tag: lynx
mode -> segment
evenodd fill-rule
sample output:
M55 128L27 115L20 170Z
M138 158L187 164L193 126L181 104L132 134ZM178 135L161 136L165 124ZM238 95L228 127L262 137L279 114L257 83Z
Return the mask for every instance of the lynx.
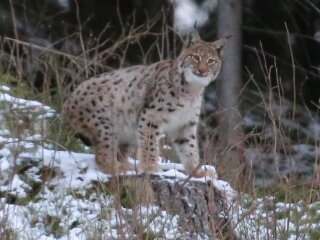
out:
M124 68L106 73L83 82L77 88L71 95L63 107L63 114L65 119L75 131L84 135L92 142L96 156L96 163L106 173L117 175L124 171L133 169L133 165L127 161L130 146L137 147L137 159L140 160L137 167L139 173L153 173L161 171L158 163L159 153L159 141L165 135L170 139L187 173L197 177L203 177L211 173L198 167L199 163L199 157L197 137L197 128L204 89L211 81L215 80L220 71L222 62L221 58L225 40L221 39L214 42L206 42L200 39L199 34L195 31L190 34L190 38L185 43L181 53L176 59L162 61L149 65L140 65Z

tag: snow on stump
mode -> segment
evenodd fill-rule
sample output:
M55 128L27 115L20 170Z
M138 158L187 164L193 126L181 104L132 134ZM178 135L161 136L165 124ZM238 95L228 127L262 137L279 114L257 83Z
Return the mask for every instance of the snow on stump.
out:
M149 176L143 175L120 176L109 179L109 183L116 189L122 189L119 194L122 198L127 194L131 200L130 207L136 206L142 204L153 204L160 207L159 209L167 212L171 214L179 216L179 225L184 231L188 232L191 240L193 236L205 236L211 239L235 239L233 231L230 222L229 214L230 208L230 190L233 191L226 182L220 181L215 179L195 178L191 178L182 173L172 169L163 173Z

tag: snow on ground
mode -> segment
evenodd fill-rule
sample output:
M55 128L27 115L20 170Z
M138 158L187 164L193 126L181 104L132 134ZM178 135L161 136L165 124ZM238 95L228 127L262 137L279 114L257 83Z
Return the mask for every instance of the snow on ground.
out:
M94 155L90 154L61 151L46 148L48 145L38 132L21 137L12 137L9 129L1 129L0 134L0 218L6 229L11 229L14 235L10 235L10 238L23 239L51 240L82 239L130 239L134 236L136 231L132 226L137 225L143 226L148 225L147 230L157 235L157 239L175 239L179 238L186 239L184 230L179 228L178 216L173 216L153 205L141 206L137 209L127 209L120 205L115 207L113 195L97 190L96 182L107 182L109 177L98 169L94 161ZM0 113L4 113L9 109L13 111L21 111L33 117L33 121L42 121L55 115L54 110L38 102L21 99L11 96L9 87L0 87L0 103L4 106ZM164 177L183 180L189 177L178 170L183 170L182 164L162 163L163 173L157 174ZM48 173L49 178L43 185L44 169L51 169L51 177ZM219 188L224 188L224 182L213 179ZM214 167L206 167L216 178L216 173ZM158 214L149 223L148 220L153 214ZM0 226L0 235L5 233L4 228ZM207 181L208 179L203 178L196 181ZM2 128L7 125L2 122ZM134 171L126 174L135 174Z
M43 140L39 133L34 133L23 138L10 137L10 131L1 126L0 137L0 234L9 234L3 229L11 229L11 239L34 240L58 240L113 239L129 239L136 234L137 228L148 225L146 234L151 233L158 236L154 239L189 239L184 230L180 229L178 216L174 216L152 205L144 206L134 209L125 208L119 204L115 206L115 200L112 195L97 188L96 182L106 182L109 176L101 172L94 163L94 156L90 154L54 150L44 147ZM260 199L248 195L235 192L228 183L218 180L214 168L209 166L203 166L213 172L213 178L189 179L193 181L212 181L216 187L226 193L230 211L231 222L240 239L311 239L310 236L317 236L320 225L320 203L306 204L302 202L296 203L286 203L278 202L271 196ZM6 87L0 87L0 103L11 105L10 109L32 112L40 111L42 114L35 114L37 121L42 121L54 115L54 110L38 102L19 99L10 95L10 89ZM182 173L182 164L162 163L163 172L158 175L168 178L185 180L189 177ZM43 183L45 169L51 169L53 175L47 174L48 179ZM0 113L4 113L5 109L0 109Z
M19 239L89 239L90 233L98 231L100 239L109 239L113 238L118 239L130 239L133 235L128 222L120 223L119 210L114 208L112 196L96 193L92 193L87 200L85 196L88 189L96 187L91 183L97 181L106 182L109 176L99 171L94 163L94 156L90 154L84 154L38 148L33 152L21 153L17 160L17 165L28 162L33 166L25 174L30 179L27 181L41 182L39 171L39 165L49 166L54 169L59 169L60 173L45 186L38 195L36 201L30 201L24 206L10 204L6 204L3 197L0 202L1 209L0 214L1 218L6 217L9 225L19 235ZM161 211L159 216L152 221L149 228L153 232L157 233L164 228L163 238L157 239L176 239L184 234L177 229L179 229L177 216L171 216L164 211ZM15 174L11 183L5 177L1 179L1 192L6 192L14 196L21 198L27 197L30 186L23 181L18 174ZM158 207L154 206L142 207L138 210L140 218L138 219L141 225L147 224L148 217L158 212ZM2 156L1 167L3 174L10 175L11 154L9 149L4 148L1 152ZM173 177L183 179L187 179L186 175L174 169L171 169L158 174L165 177ZM121 211L130 219L134 214L131 209L121 208ZM124 224L121 228L123 233L116 231L117 227ZM174 164L177 169L182 169L181 164ZM45 226L51 221L53 221L52 226ZM220 188L224 187L219 180ZM196 179L199 181L207 181L204 179ZM168 168L168 163L162 167ZM99 216L104 213L104 217ZM23 140L20 144L24 144ZM74 194L70 193L72 190Z

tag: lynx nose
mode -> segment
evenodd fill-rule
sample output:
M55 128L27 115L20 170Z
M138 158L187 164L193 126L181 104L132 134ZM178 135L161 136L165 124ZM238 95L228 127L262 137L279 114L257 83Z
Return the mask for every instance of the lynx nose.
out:
M204 74L208 72L208 68L207 64L203 63L199 63L198 68L200 75L206 75Z

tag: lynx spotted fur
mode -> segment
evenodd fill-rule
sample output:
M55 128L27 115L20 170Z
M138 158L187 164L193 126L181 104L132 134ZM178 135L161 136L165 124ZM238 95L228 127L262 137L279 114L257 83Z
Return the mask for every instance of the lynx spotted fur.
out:
M201 40L197 32L193 32L188 43L184 47L180 55L174 60L161 61L150 65L140 65L116 70L85 81L73 92L63 107L63 114L64 118L76 132L83 134L92 142L96 156L96 162L105 172L115 175L134 167L127 161L128 149L132 146L137 147L138 171L142 173L151 173L161 171L158 164L159 150L159 139L166 134L171 140L184 167L186 172L197 177L200 177L211 174L197 167L199 163L199 157L197 137L197 129L203 92L206 86L218 76L220 70L222 50L225 43L224 39L213 42L206 42Z

